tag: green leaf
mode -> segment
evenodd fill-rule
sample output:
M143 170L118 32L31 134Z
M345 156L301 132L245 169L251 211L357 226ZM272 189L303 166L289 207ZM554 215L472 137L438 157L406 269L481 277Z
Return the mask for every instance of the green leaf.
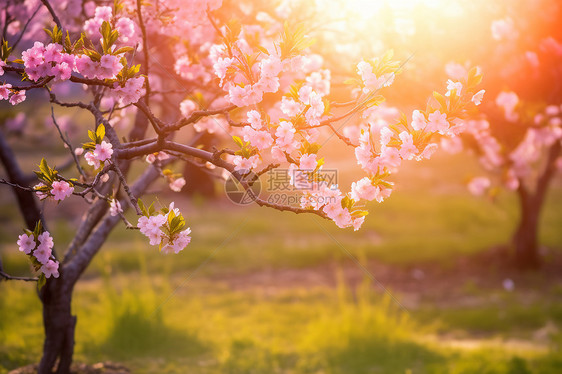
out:
M437 100L441 107L441 111L444 112L448 111L447 110L447 105L446 98L438 92L434 91L433 93L433 97Z
M44 274L40 274L37 285L38 289L39 290L43 289L42 288L46 283L46 278Z
M95 144L96 142L96 133L92 132L94 131L88 130L88 136Z
M241 138L237 136L233 136L232 139L233 137L234 142L242 148L244 148L244 143Z
M377 106L381 104L381 103L385 101L385 98L381 95L377 95L365 102L365 107L368 108L372 107L373 106Z
M139 208L144 216L149 217L150 215L141 199L138 199L137 201Z
M101 140L105 137L105 127L103 124L99 124L98 128L97 128L96 133L97 141L98 139L101 144Z
M125 46L117 49L111 54L116 55L117 55L125 53L134 51L134 48L129 46ZM123 65L126 66L126 63Z

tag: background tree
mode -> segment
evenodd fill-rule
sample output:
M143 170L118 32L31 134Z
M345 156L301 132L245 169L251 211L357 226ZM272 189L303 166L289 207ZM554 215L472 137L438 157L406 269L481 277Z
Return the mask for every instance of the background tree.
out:
M464 128L462 120L475 111L482 94L477 87L482 77L475 68L462 78L463 91L450 87L445 94L434 93L425 110L399 116L394 123L360 127L353 140L342 134L347 120L383 102L382 89L391 85L404 66L389 52L353 63L356 72L339 73L334 83L344 87L336 93L346 101L332 99L332 70L323 50L313 45L314 28L303 22L283 22L283 8L273 16L242 5L216 0L187 2L170 0L145 4L139 1L117 1L112 5L79 2L8 2L4 10L3 43L0 68L5 80L0 87L0 96L16 110L31 111L30 105L49 104L58 147L68 152L68 161L57 167L49 156L38 160L34 176L20 165L13 150L19 142L0 133L1 158L7 177L0 182L14 190L27 227L17 240L19 249L27 255L39 277L23 279L37 282L43 309L45 338L39 373L68 373L72 359L76 319L70 307L74 287L115 226L121 222L127 229L138 230L163 253L181 252L191 240L185 218L174 203L158 208L139 199L159 177L177 192L186 183L197 183L172 170L176 161L185 160L220 177L226 171L248 191L259 177L273 170L285 171L299 196L299 204L295 206L252 195L254 204L283 211L314 214L333 221L341 228L359 229L366 217L365 202L375 200L382 202L393 190L392 176L404 161L428 159L436 149L439 137L456 137ZM67 249L56 248L42 213L69 198L82 198L88 206ZM355 157L361 170L359 178L348 189L333 184L324 176L322 167L335 157L324 145L332 136L338 138ZM73 135L57 113L62 108L72 113L90 113L88 126L82 120ZM201 145L203 133L216 133L217 147L205 150ZM20 129L19 133L32 136L35 129ZM3 279L17 279L1 270ZM130 207L134 212L126 217L125 210Z

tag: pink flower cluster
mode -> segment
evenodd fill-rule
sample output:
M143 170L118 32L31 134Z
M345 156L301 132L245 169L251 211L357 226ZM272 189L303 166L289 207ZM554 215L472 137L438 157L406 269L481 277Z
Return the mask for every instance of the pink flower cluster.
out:
M111 92L116 95L121 105L125 106L136 103L141 97L145 95L145 89L143 88L145 79L142 77L135 77L127 80L123 86L122 86L116 82Z
M143 216L139 218L137 225L141 232L143 234L148 237L151 245L160 245L162 253L178 253L186 247L190 243L191 239L189 235L191 231L190 227L171 236L170 235L170 223L167 216L172 212L175 214L175 217L182 216L178 208L174 208L174 203L170 203L168 214L158 214L154 216Z
M84 154L84 157L89 165L94 167L96 169L100 168L101 163L111 159L113 153L112 144L103 140L100 144L96 144L94 151L89 151Z
M39 234L37 238L32 234L23 234L18 237L17 245L18 245L20 251L28 255L33 257L41 264L40 271L48 278L52 276L58 279L59 275L58 269L59 264L52 254L52 249L54 244L53 239L47 231L42 232L44 233Z
M97 40L101 38L101 35L99 31L104 21L111 23L113 19L113 11L111 7L107 6L98 6L94 11L94 17L85 21L83 29L88 37L93 40ZM137 27L132 19L125 17L120 17L114 21L115 28L119 33L119 37L118 42L124 44L134 45L137 41L136 33Z
M72 195L74 191L74 187L71 186L68 182L64 181L54 181L50 186L51 188L48 192L44 191L45 184L41 182L34 186L34 189L36 194L41 201L51 196L55 201L61 201L68 197Z
M373 68L372 64L366 61L362 61L357 64L357 71L361 78L363 82L363 92L366 93L376 91L384 87L390 86L394 82L395 74L393 73L388 73L378 76L373 72Z
M539 164L543 157L544 151L557 142L562 141L562 105L547 105L543 111L534 116L532 125L528 127L521 141L512 148L502 147L499 140L492 133L486 120L474 120L466 122L466 128L477 143L480 157L479 161L484 168L489 171L501 171L501 182L508 190L517 190L522 180L532 175L534 166ZM515 94L511 95L507 93L499 102L508 111L514 113L512 108L519 103ZM476 195L481 195L482 188L478 187L483 185L482 180L475 178L469 185L469 190ZM453 145L454 150L461 150L463 145Z
M12 89L12 85L8 83L3 83L5 84L0 85L0 100L9 100L10 104L16 105L26 100L26 94L24 90L18 90Z
M62 45L55 43L51 43L45 46L40 42L35 42L34 46L22 53L26 73L31 80L37 81L41 78L51 76L58 81L62 81L70 79L73 71L82 74L85 78L92 79L115 79L117 74L122 70L123 66L120 61L120 57L108 54L102 55L100 61L95 61L86 55L81 55L77 56L72 54L64 53Z

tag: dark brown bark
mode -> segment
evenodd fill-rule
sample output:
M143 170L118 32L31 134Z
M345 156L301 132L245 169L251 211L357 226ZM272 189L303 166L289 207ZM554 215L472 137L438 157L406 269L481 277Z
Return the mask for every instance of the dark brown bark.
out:
M24 187L28 187L30 182L29 178L27 178L21 170L16 160L15 155L5 138L2 132L0 132L0 160L6 172L9 182L17 184ZM28 229L33 230L37 222L43 218L32 192L23 190L15 187L11 189L15 194L19 209L24 219Z
M545 168L537 181L537 185L532 193L523 184L519 187L518 192L520 207L520 220L516 231L513 236L513 243L515 251L515 262L518 268L523 270L540 268L541 263L538 251L538 233L540 216L549 185L556 171L555 162L561 152L561 147L560 142L556 142L549 150Z
M77 318L71 314L71 304L72 290L73 286L64 277L64 273L57 279L50 279L40 292L40 298L43 304L43 320L45 336L43 354L38 369L38 374L49 374L53 373L62 374L66 374L70 373L70 367L72 360L74 345L74 335Z
M540 267L540 260L538 254L538 227L541 205L536 204L536 199L526 191L525 187L520 187L519 192L520 214L520 221L513 237L513 243L515 251L515 260L516 266L520 269L535 269Z

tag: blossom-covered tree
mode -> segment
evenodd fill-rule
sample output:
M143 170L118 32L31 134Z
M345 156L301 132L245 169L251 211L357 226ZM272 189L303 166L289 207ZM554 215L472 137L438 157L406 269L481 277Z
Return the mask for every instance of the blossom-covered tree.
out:
M467 122L467 132L461 137L443 141L444 148L452 152L461 151L464 147L475 154L488 175L475 177L468 184L469 191L475 195L496 194L498 186L516 192L519 203L519 222L513 234L512 241L515 262L519 268L537 268L540 264L538 249L538 233L540 216L548 190L554 176L562 170L561 144L562 138L562 37L558 23L562 8L557 2L543 1L535 13L529 15L528 10L532 2L524 1L517 3L508 3L502 12L503 18L496 19L489 26L490 43L482 43L489 47L479 52L489 56L483 65L486 75L485 87L490 100L480 107L482 112ZM465 67L457 63L449 63L446 70L453 81L466 73Z
M306 23L286 21L288 9L256 9L225 0L165 1L116 0L112 6L74 0L52 2L8 0L4 9L3 42L0 59L0 97L18 110L28 101L50 105L53 125L69 157L68 167L57 167L47 158L40 159L33 178L22 170L9 141L10 129L0 132L0 158L7 175L0 182L13 189L27 226L16 240L20 251L27 255L39 277L26 279L37 281L43 309L45 340L39 373L68 373L72 359L76 318L71 312L72 289L116 225L139 230L149 245L158 246L162 253L179 253L192 241L186 219L173 202L159 209L139 199L151 183L161 178L176 192L186 183L198 183L172 171L173 162L187 161L220 177L227 173L249 191L258 177L271 170L286 170L295 189L304 182L298 206L280 204L252 194L253 203L278 210L318 215L343 228L359 229L366 218L365 203L374 200L382 203L393 191L392 176L405 161L431 158L440 138L454 139L467 128L464 119L473 114L482 99L480 71L474 67L442 94L435 92L425 108L409 115L399 114L393 122L372 122L365 118L384 100L382 94L404 67L390 52L352 63L356 76L339 77L336 83L346 83L344 102L332 96L332 70L328 59L313 44L312 31ZM90 204L67 248L57 248L37 200L65 204L68 199L82 198ZM322 144L333 135L349 148L362 172L350 186L333 185L321 174L334 156ZM54 112L58 107L91 114L93 122L81 125L73 138L64 130L63 119ZM202 134L215 134L221 146L207 151L199 147ZM138 217L132 224L124 213L131 207ZM359 125L346 123L357 114L362 115ZM131 168L142 169L138 178L132 178ZM85 139L90 138L75 148L76 138ZM3 279L17 279L1 270Z

